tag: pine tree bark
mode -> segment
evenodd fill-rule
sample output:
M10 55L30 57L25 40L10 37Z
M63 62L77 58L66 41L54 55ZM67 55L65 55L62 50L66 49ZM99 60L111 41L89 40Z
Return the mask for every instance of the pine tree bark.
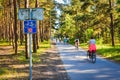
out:
M14 20L14 37L15 49L15 54L17 54L18 44L17 43L18 39L17 30L17 13L16 4L17 4L16 0L14 0L14 17L15 15Z
M29 56L28 53L29 53L28 50L27 42L28 44L27 34L25 34L25 56L27 60ZM25 8L29 7L28 6L28 0L25 0Z
M111 11L110 14L111 24L110 22L111 30L111 34L112 42L112 46L115 46L114 39L114 30L113 17L113 13ZM112 10L112 4L111 0L109 0L110 10Z

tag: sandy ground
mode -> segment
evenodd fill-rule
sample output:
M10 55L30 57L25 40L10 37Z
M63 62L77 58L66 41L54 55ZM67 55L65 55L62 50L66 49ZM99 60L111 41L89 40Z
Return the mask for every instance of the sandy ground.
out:
M33 80L70 80L68 75L67 75L66 71L63 66L63 64L61 60L58 52L55 46L54 46L55 44L51 46L53 47L49 49L40 56L40 61L41 59L42 63L40 62L33 64L33 69L32 67L33 71L32 69L33 75L32 73ZM1 75L0 73L0 80L29 80L29 64L22 64L18 61L14 59L12 59L14 56L15 58L15 56L11 54L6 54L10 52L10 47L3 47L1 48L0 49L0 66L1 70L2 68L4 69L0 71ZM7 73L4 71L9 71L9 74L6 75L5 73ZM7 70L4 70L5 69Z

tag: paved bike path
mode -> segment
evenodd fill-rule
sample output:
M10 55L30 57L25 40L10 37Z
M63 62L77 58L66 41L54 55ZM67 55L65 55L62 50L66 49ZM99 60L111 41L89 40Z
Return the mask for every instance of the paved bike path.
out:
M87 59L86 54L87 54L86 51L80 48L78 49L80 50L75 49L75 47L71 45L65 45L62 43L57 43L56 46L57 47L60 54L62 60L64 64L64 66L71 80L120 80L120 65L118 64L116 64L107 60L103 59L98 56L97 55L97 60L95 64L92 63Z

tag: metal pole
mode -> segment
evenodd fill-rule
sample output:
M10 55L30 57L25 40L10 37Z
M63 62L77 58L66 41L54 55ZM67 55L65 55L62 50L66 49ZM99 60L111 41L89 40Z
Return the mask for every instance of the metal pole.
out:
M30 66L29 64L30 70L30 80L32 80L32 33L29 33L29 46L30 58ZM30 21L31 19L31 8L30 10Z
M30 66L29 64L30 72L30 80L32 80L32 35L33 34L29 33L29 46L30 58Z

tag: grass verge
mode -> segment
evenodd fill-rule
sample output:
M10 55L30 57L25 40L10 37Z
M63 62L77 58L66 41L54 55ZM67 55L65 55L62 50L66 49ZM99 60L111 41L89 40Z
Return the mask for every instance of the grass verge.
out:
M117 45L114 47L110 46L112 45L107 44L103 45L104 44L101 45L97 44L97 54L101 55L102 56L107 59L109 59L116 62L120 63L120 46L118 45ZM86 50L88 49L88 48L87 44L83 43L84 44L80 44L80 48L81 47Z

